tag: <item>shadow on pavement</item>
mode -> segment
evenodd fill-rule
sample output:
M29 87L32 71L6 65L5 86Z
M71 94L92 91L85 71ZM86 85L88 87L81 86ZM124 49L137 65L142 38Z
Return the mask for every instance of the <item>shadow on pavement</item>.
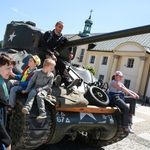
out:
M56 144L43 145L35 149L36 150L103 150L105 149L98 147L98 148L87 146L89 145L86 145L82 142L77 139L73 141L68 140L68 137L65 137L65 138Z

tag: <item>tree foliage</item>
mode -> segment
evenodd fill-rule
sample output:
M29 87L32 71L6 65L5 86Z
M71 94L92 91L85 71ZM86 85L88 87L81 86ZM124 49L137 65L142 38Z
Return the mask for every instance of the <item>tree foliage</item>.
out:
M0 48L2 48L2 41L0 41Z
M93 67L91 66L86 66L84 67L88 70L95 76L96 73Z

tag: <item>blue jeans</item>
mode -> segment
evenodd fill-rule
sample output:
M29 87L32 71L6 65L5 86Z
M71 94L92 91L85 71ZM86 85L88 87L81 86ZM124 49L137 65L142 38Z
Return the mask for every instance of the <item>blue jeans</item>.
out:
M14 106L16 102L17 91L19 91L23 90L23 87L19 85L15 86L17 85L13 85L15 81L16 82L18 80L9 80L7 84L7 86L9 93L9 105Z
M30 112L35 98L36 96L37 102L37 103L39 110L39 115L46 115L45 106L44 99L47 95L47 91L43 90L37 93L36 90L37 89L33 89L29 92L28 97L26 101L25 106Z
M0 150L6 150L6 148L0 141Z
M118 96L114 96L112 99L113 104L114 104L120 108L123 114L123 126L128 126L129 120L129 114L133 114L134 116L135 113L136 99L134 99L131 97L130 96L126 97L125 95L124 99L125 97L125 101L124 101L117 95ZM130 104L129 108L128 105L125 103L129 103Z

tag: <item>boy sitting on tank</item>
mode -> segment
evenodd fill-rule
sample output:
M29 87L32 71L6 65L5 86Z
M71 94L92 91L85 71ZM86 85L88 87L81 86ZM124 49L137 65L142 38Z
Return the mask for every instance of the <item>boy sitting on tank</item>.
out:
M41 62L40 58L36 55L31 56L29 59L28 64L23 71L22 74L16 74L12 72L10 74L11 77L15 79L13 79L8 81L7 86L8 90L10 94L9 101L9 106L7 112L9 114L10 114L15 105L16 99L17 91L20 91L25 90L28 84L28 83L35 72L36 70L37 72L37 66L39 66Z
M49 94L51 94L51 88L53 84L54 78L54 74L51 72L53 71L56 64L55 61L50 58L48 58L44 60L43 67L44 68L40 69L37 71L35 73L32 77L26 89L21 91L24 94L29 92L28 97L26 101L25 105L22 110L23 113L25 114L29 114L31 110L35 97L36 96L37 103L39 110L39 116L37 117L37 121L38 120L42 119L47 118L45 109L45 105L44 101L45 97Z

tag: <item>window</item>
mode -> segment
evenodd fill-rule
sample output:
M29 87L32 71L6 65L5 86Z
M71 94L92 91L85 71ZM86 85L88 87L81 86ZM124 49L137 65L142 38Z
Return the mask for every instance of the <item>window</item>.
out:
M99 74L101 75L99 75L99 80L104 80L104 75Z
M94 64L95 60L95 56L91 56L90 63Z
M130 80L125 79L124 82L125 87L129 88L130 86Z
M82 62L83 60L85 49L81 49L80 58L79 57L79 62Z
M133 68L134 63L134 59L129 58L128 60L127 67L129 68Z
M108 57L104 56L102 61L102 65L107 65Z

